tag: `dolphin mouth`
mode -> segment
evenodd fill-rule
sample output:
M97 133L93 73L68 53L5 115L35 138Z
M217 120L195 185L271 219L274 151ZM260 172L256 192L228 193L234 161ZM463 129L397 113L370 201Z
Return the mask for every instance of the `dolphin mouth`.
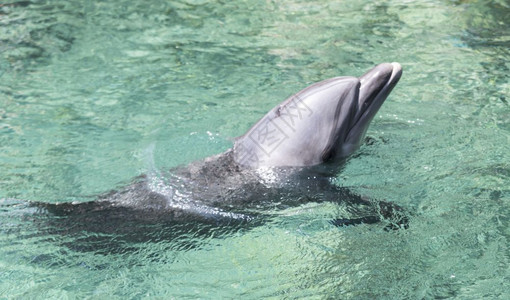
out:
M402 74L402 68L400 64L396 62L384 63L378 65L360 77L360 85L358 103L358 107L352 125L346 138L347 141L355 137L364 136L369 124L382 105L385 100L399 80Z

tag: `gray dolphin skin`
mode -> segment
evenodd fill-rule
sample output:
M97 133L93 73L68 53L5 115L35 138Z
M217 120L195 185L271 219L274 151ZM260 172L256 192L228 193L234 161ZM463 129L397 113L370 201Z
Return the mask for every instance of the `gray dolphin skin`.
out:
M108 193L91 202L51 204L47 203L33 203L41 213L60 216L52 223L66 233L87 231L121 235L130 240L140 240L151 235L148 228L158 228L159 238L177 239L190 232L230 231L257 225L271 218L277 211L311 202L332 202L349 208L349 215L341 216L331 222L338 226L362 223L373 223L384 220L396 227L407 226L407 220L401 208L389 202L370 200L332 183L346 158L358 149L363 141L370 122L401 77L402 71L400 64L393 62L378 65L360 77L336 77L313 84L287 99L271 110L242 136L237 139L232 148L221 154L164 172L155 172L137 177L129 186Z
M371 121L393 88L399 80L402 73L402 69L399 63L384 63L377 66L359 78L353 77L338 77L325 80L310 86L286 100L272 110L258 122L244 135L235 142L234 151L235 161L241 165L253 167L292 166L308 166L317 165L331 160L336 161L346 158L359 148Z

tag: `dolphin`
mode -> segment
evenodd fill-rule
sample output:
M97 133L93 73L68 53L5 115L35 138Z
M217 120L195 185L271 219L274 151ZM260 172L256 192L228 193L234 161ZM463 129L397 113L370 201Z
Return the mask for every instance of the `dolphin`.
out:
M407 226L407 218L399 206L387 202L367 199L332 183L346 159L358 149L363 142L371 121L401 77L402 67L398 62L379 64L360 77L336 77L312 84L274 107L243 135L236 139L232 148L222 153L191 164L166 171L158 171L139 176L128 186L100 196L95 201L78 203L32 203L41 212L60 217L53 221L62 225L67 233L73 230L117 234L121 233L133 240L139 240L148 235L146 229L158 223L162 228L172 228L166 238L178 238L186 233L203 230L207 232L222 227L229 233L227 224L239 227L254 226L271 217L271 212L312 202L322 202L327 201L357 207L352 215L332 220L333 224L339 226L363 223L374 223L386 219L394 227Z

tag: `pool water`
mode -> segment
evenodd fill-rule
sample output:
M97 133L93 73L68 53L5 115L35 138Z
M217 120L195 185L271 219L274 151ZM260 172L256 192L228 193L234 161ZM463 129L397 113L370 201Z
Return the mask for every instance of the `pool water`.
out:
M244 298L421 299L444 298L475 299L504 299L510 296L510 6L508 1L255 1L16 1L0 4L0 299L21 298ZM38 227L25 201L91 201L97 195L125 185L135 177L154 168L164 170L222 152L273 106L311 83L339 75L360 75L378 63L399 61L405 70L402 78L373 121L368 133L373 142L362 147L348 162L335 183L364 196L393 202L412 212L407 230L387 231L381 223L338 228L327 222L337 207L333 203L309 204L282 210L267 224L225 235L194 236L193 231L182 237L198 245L184 248L171 240L159 239L131 244L128 252L75 251L75 236L52 234Z

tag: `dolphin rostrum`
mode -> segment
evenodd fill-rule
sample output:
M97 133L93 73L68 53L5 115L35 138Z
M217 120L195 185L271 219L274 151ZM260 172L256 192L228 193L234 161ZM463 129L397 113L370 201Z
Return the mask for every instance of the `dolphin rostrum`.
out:
M360 77L336 77L313 84L287 99L271 110L241 137L237 138L232 148L221 154L168 171L139 176L130 186L106 194L91 202L51 204L45 203L33 203L43 211L66 217L57 220L79 230L113 233L121 231L125 234L134 234L137 238L147 233L139 230L147 224L160 223L166 227L178 224L182 231L189 232L193 223L213 224L254 223L268 216L268 212L309 202L319 202L328 201L365 207L347 218L336 219L332 224L343 225L375 222L388 218L393 225L407 225L407 218L401 214L402 209L388 202L368 200L332 183L340 167L347 157L360 147L370 122L401 77L402 71L400 64L394 62L379 64ZM179 230L174 229L170 235L174 238Z

